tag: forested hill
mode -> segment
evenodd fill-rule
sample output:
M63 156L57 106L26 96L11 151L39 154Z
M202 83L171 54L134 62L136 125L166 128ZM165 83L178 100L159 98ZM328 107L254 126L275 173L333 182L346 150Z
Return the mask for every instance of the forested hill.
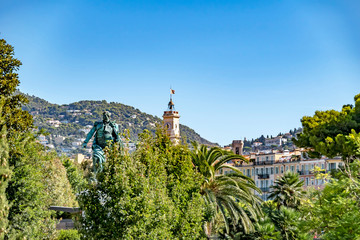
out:
M115 102L99 101L81 101L69 104L61 105L49 103L49 102L38 97L25 94L25 96L29 99L29 103L22 109L29 111L34 117L35 125L42 129L44 129L52 135L59 135L67 137L72 135L76 137L84 137L86 131L82 131L86 126L93 125L95 121L102 121L102 113L104 110L111 112L111 119L118 124L121 132L127 129L130 131L130 138L135 141L140 133L145 129L155 132L156 125L161 123L162 119L152 115L144 113L134 107ZM181 137L189 143L193 141L208 145L217 145L203 138L191 128L180 124Z

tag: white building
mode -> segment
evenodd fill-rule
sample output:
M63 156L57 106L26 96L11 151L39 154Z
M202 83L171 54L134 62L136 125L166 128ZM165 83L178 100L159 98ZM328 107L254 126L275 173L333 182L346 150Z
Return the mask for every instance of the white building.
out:
M265 146L269 147L273 145L280 146L281 146L287 142L287 139L282 137L283 136L278 136L274 138L266 138L265 141Z

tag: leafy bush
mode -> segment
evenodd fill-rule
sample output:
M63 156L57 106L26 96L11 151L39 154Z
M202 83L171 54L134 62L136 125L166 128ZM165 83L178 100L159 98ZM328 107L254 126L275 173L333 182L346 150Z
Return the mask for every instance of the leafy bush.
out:
M70 230L60 230L59 232L59 236L58 234L57 240L80 240L80 236L77 230L73 229L68 229Z

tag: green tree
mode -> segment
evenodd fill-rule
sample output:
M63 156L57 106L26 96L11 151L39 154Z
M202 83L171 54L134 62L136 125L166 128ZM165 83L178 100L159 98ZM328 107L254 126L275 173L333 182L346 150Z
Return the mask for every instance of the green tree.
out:
M332 174L333 178L327 183L322 191L314 191L300 208L304 216L304 220L302 226L305 232L322 233L321 239L360 239L360 229L356 223L359 218L359 201L360 185L359 181L360 177L359 165L360 149L360 93L354 97L355 103L355 108L351 105L344 105L341 111L330 110L326 111L316 111L314 116L306 116L302 118L303 131L295 142L297 146L308 148L311 156L316 156L325 155L329 157L341 156L345 162L344 167Z
M200 192L206 202L216 213L220 213L223 218L227 232L229 232L229 228L228 216L232 219L234 224L241 222L246 233L254 230L253 224L250 218L256 219L261 213L260 204L261 200L255 195L254 191L261 192L256 186L252 179L242 174L240 170L226 163L237 158L247 162L247 159L239 155L236 155L231 152L225 151L217 147L215 147L208 149L205 145L200 146L196 143L193 143L194 149L192 152L192 159L193 163L197 169L203 176L203 181ZM212 223L214 218L207 220L206 229L207 234L210 235L212 231ZM224 175L219 175L219 172L226 168L232 170L232 173Z
M301 120L303 127L303 132L299 134L298 139L294 139L295 144L299 147L305 147L309 149L313 156L318 157L321 155L332 157L340 155L345 159L352 161L360 156L360 134L359 136L360 128L360 93L354 97L355 103L355 108L350 105L344 105L341 111L332 110L322 111L316 111L314 116L304 116Z
M299 178L298 174L290 172L286 172L283 176L275 180L275 184L271 188L271 193L268 198L273 199L279 209L282 206L293 208L298 208L303 197L304 193L302 188L303 188L304 181Z
M281 239L292 240L300 240L311 239L307 232L303 232L300 227L300 223L302 219L301 213L294 209L283 206L276 208L273 204L268 204L264 210L274 224L276 229L281 234Z
M140 140L136 152L130 155L118 150L116 146L107 150L107 160L103 170L97 177L97 183L90 184L87 190L80 194L79 202L84 214L79 231L88 239L204 239L202 224L205 204L199 193L200 189L200 176L193 170L191 161L190 152L185 146L173 146L168 138L160 133L154 138L148 131L140 135Z
M2 110L2 114L6 122L1 123L7 125L8 136L12 136L21 132L25 132L32 126L33 122L32 116L28 112L21 109L22 105L28 101L25 96L21 94L14 94L20 82L17 72L22 63L18 59L14 58L14 48L3 39L0 39L0 95L4 98L5 102Z
M32 116L20 107L28 100L22 95L17 93L16 89L20 83L17 72L22 63L14 57L14 48L3 39L0 39L0 79L1 109L0 134L1 132L0 147L1 162L0 171L1 178L0 189L1 205L3 216L0 221L1 233L5 233L5 239L46 239L53 238L55 233L55 221L53 217L54 213L48 210L49 205L57 205L72 206L76 205L75 197L71 190L70 185L66 177L66 172L59 159L55 153L47 153L41 145L37 143L34 134L29 130L32 126ZM7 212L6 199L9 201L10 208ZM6 187L6 197L5 199L3 193ZM12 170L11 178L9 182L10 170ZM7 130L6 138L3 136Z
M360 163L358 159L349 165L352 175L351 179L345 171L339 171L325 186L324 190L316 190L310 195L308 200L302 205L301 210L305 218L302 224L304 231L309 232L313 232L318 234L323 233L320 237L325 240L333 240L342 239L347 240L360 238L360 225L358 224L360 217L360 208L359 204L360 188Z
M17 137L13 145L14 153L10 160L13 170L13 174L7 190L7 196L11 204L9 216L9 228L8 239L38 239L51 238L55 236L55 217L54 212L48 210L49 206L53 205L73 207L78 206L71 188L69 182L66 177L66 171L56 153L51 152L49 153L45 152L43 147L39 143L35 142L35 138L30 132Z
M7 140L6 133L7 133L6 129L6 125L3 124L3 119L1 115L1 109L4 102L2 96L0 99L0 239L4 239L4 237L7 233L8 222L9 206L6 194L6 189L8 185L12 172L9 167L8 159L9 155L9 146Z
M87 182L84 176L84 174L80 167L81 166L78 166L73 162L69 159L68 160L67 158L62 160L63 166L65 167L68 180L72 187L74 194L77 194L84 190L85 190Z
M255 230L254 231L246 234L241 224L234 225L234 227L230 228L230 232L228 234L225 229L219 232L219 237L220 239L243 240L280 240L280 233L276 228L274 224L270 219L270 218L265 215L265 216L258 219L258 221L254 221ZM232 221L230 218L229 221L232 226Z

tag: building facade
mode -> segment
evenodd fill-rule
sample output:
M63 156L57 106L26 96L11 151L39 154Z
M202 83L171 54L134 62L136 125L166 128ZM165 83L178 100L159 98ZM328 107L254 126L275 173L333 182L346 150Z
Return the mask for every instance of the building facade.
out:
M315 167L319 168L324 172L329 172L342 166L342 162L341 158L331 158L331 159L324 157L317 159L313 159L303 158L301 151L295 151L291 152L287 151L280 152L272 151L266 152L254 153L244 157L248 159L249 163L239 160L235 160L230 164L236 167L245 175L253 179L257 187L261 189L262 193L260 196L264 201L269 200L270 191L276 180L285 174L285 172L291 172L299 174L300 179L304 181L304 190L311 188L322 189L325 183L323 179L316 179L314 172ZM219 174L226 174L232 171L229 169L225 169Z

